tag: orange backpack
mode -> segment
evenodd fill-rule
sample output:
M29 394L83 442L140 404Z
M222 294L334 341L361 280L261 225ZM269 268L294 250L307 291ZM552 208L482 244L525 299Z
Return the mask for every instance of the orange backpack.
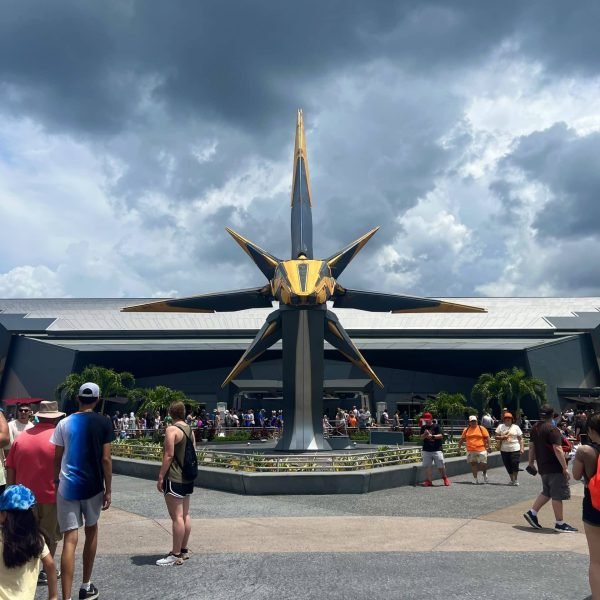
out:
M596 471L593 477L589 481L587 486L590 493L591 501L592 505L595 509L600 511L600 454L599 452Z

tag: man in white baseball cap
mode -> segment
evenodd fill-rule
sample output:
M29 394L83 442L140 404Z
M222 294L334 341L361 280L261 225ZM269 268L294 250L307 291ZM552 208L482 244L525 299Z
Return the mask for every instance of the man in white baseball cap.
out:
M55 479L57 483L57 510L59 526L64 538L61 562L63 599L70 600L73 579L75 556L79 528L85 525L85 542L83 552L83 580L77 597L81 600L94 600L100 594L91 581L98 536L98 522L101 511L109 508L111 501L112 463L110 447L114 437L111 421L93 410L101 398L100 387L91 381L80 386L78 396L79 410L58 424L50 441L55 445Z

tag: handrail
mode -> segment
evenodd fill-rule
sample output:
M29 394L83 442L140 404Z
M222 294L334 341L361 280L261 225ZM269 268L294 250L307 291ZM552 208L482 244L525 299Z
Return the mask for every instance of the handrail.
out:
M316 453L287 455L254 453L238 453L214 450L203 448L197 449L198 462L200 467L216 468L235 471L254 472L334 472L354 471L422 462L421 448L391 447L382 446L371 451L354 451L331 454ZM162 447L155 445L127 443L114 443L111 450L114 456L160 461L162 457ZM446 457L462 456L464 452L459 452L456 443L445 443L444 453Z

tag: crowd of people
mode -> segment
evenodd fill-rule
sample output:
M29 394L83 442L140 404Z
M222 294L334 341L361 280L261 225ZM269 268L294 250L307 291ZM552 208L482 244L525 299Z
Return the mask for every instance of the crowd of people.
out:
M259 410L187 413L184 403L173 402L164 418L159 414L115 414L110 420L94 411L100 399L100 388L89 381L79 389L77 412L67 417L54 402L42 401L34 415L31 405L24 403L18 406L15 418L8 422L0 411L0 453L7 453L0 476L0 600L32 599L38 584L47 585L49 600L58 599L58 582L60 578L63 600L71 600L79 530L84 527L83 576L76 598L94 600L100 593L92 581L100 515L111 505L112 472L111 443L117 435L146 430L164 430L164 452L156 487L163 496L172 525L172 546L168 553L155 562L160 566L180 566L190 557L189 540L191 531L190 500L197 472L195 429L206 427L283 427L283 412ZM529 434L528 473L540 475L541 491L523 517L532 528L540 529L539 511L548 503L552 505L555 532L570 533L578 530L564 521L563 502L570 498L569 480L573 477L585 481L582 515L590 552L589 579L594 598L600 595L600 415L568 409L558 414L549 404L540 408L540 420L534 423L522 418L518 424L512 413L505 409L498 420L487 412L481 417L470 415L458 441L459 449L465 446L473 484L488 484L488 455L495 450L500 451L510 486L517 486L525 451L525 434ZM444 456L445 435L441 425L430 412L424 412L417 424L421 441L424 487L434 487L433 467L437 469L444 486L450 487ZM323 428L360 429L381 425L397 430L414 425L406 413L396 412L391 419L386 413L375 419L368 410L355 407L348 411L339 409L334 420L323 418ZM53 560L61 538L63 542L59 570ZM572 475L567 466L572 458Z
M100 399L100 389L95 383L87 382L78 391L78 411L68 416L58 409L57 401L42 401L34 415L30 404L23 403L17 407L17 418L8 423L0 411L0 446L9 453L0 469L0 515L2 556L0 562L0 600L33 600L38 583L48 585L48 600L58 600L58 578L61 583L63 600L72 600L76 550L79 540L79 530L84 527L84 540L82 556L83 575L77 598L81 600L95 600L100 593L91 581L98 540L98 523L102 511L107 510L111 503L112 471L111 443L115 437L111 422L94 410ZM54 555L61 538L63 542L59 570L55 566Z
M222 411L215 409L211 414L204 409L194 412L189 412L185 417L185 422L196 431L204 431L207 438L211 439L225 429L250 428L282 430L283 426L283 410L268 411L264 409L254 411L253 409L241 410L234 409ZM163 416L160 411L155 412L147 411L138 416L134 412L124 413L116 411L111 418L115 435L120 438L131 438L151 435L155 431L163 432L172 423L172 419L168 413Z

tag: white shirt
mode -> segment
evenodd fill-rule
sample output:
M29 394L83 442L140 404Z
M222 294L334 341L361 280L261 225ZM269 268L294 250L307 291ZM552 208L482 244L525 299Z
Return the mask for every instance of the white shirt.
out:
M522 431L519 426L512 424L509 428L503 423L496 428L496 434L503 436L507 434L510 436L507 440L503 440L500 449L505 452L514 452L520 450L520 443L518 438L523 435Z
M9 422L8 425L10 440L9 444L7 447L9 450L15 439L24 431L30 429L35 425L29 421L24 424L19 421L15 419Z

